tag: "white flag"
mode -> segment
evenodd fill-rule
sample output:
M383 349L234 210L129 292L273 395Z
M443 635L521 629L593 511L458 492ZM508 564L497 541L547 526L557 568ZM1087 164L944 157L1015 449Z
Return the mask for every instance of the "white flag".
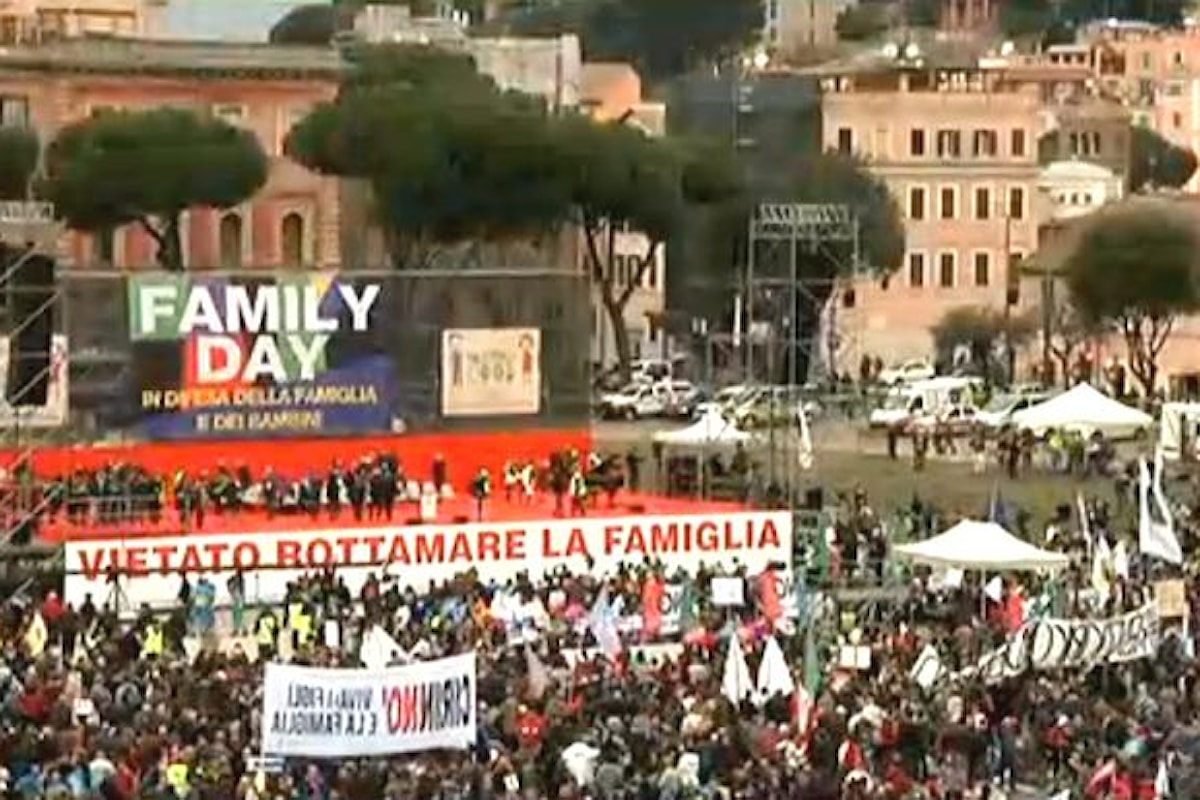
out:
M376 670L385 669L398 661L409 661L409 654L380 625L375 625L364 634L360 650L360 659L363 665L369 669Z
M1165 758L1160 758L1154 784L1155 796L1156 800L1163 800L1171 795L1171 786Z
M1143 554L1154 556L1173 564L1182 564L1183 560L1182 548L1174 531L1173 519L1158 481L1152 482L1145 459L1139 461L1139 549Z
M983 594L990 600L995 603L1000 603L1003 599L1003 582L1000 576L995 576L988 581L983 588Z
M806 471L812 469L815 461L813 444L807 415L801 402L797 409L799 432L798 451L797 455L800 468Z
M539 700L543 697L549 685L550 678L547 668L531 647L526 644L525 653L529 694L532 699Z
M926 645L919 655L910 672L910 677L923 689L928 691L941 677L944 670L937 650L931 645Z
M759 668L757 679L757 698L760 703L765 703L777 696L790 696L795 692L796 686L782 650L774 636L768 639Z
M1110 577L1113 572L1113 554L1105 536L1101 534L1096 537L1092 557L1090 580L1092 589L1103 598L1107 599L1112 589L1112 582Z
M738 637L735 632L730 638L729 645L721 686L721 692L733 705L738 705L744 700L753 696L755 689L747 662Z

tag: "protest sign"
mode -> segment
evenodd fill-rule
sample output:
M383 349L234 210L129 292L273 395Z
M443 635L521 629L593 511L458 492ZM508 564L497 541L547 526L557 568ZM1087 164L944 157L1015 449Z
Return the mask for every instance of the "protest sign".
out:
M980 676L987 682L995 682L1033 670L1090 668L1101 663L1122 663L1152 656L1157 652L1161 637L1157 604L1151 603L1138 610L1122 615L1099 620L1050 618L1028 622L1001 647L983 656L969 672Z
M440 749L466 749L476 741L476 656L471 653L449 658L384 669L328 669L269 663L265 670L261 751L266 755L329 758L389 755Z
M1153 585L1154 595L1160 619L1178 619L1188 616L1188 605L1184 581L1177 579L1157 581Z

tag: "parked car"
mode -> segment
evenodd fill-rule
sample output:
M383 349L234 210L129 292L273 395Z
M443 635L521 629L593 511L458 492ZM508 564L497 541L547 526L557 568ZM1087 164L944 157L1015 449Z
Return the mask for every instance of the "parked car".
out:
M990 430L997 430L1004 427L1012 422L1013 415L1020 411L1038 405L1052 396L1045 392L1029 392L1017 394L1004 394L994 397L976 416L979 423Z
M886 385L896 385L930 379L936 376L936 370L930 362L922 359L914 359L883 369L879 375L879 381Z
M735 384L728 386L722 387L713 394L711 398L699 403L694 410L693 416L698 418L715 411L727 413L752 398L755 393L761 391L761 387L745 384Z
M635 382L624 387L618 391L602 395L598 403L598 413L602 418L635 420L640 418L664 415L671 398L670 385L663 383L654 384Z
M670 381L670 395L665 415L677 418L688 419L694 416L697 408L708 400L709 394L707 390L686 381Z
M738 426L744 429L751 429L792 424L797 418L797 410L801 407L810 418L820 413L820 406L816 401L806 396L803 388L794 386L766 386L757 391L731 410L731 417Z
M968 404L963 404L943 408L935 413L922 415L912 419L909 425L914 428L926 428L930 429L941 426L953 435L960 435L970 432L976 425L978 412L974 407Z

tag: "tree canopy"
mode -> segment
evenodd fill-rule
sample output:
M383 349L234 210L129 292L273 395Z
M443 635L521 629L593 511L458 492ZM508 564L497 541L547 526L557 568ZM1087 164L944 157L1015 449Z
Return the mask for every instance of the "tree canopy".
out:
M1126 340L1130 369L1148 395L1154 390L1157 376L1157 359L1178 316L1200 309L1200 274L1197 257L1200 241L1194 221L1164 202L1143 202L1098 214L1090 220L1065 264L1065 275L1074 308L1088 326L1110 326L1120 331Z
M616 60L633 64L644 78L654 81L685 73L691 69L734 56L755 42L763 24L764 0L561 0L561 2L528 4L514 9L505 19L507 29L517 35L537 35L575 33L580 37L586 57L590 61Z
M48 148L45 161L46 173L39 192L56 206L57 213L74 229L94 232L132 223L141 225L156 242L158 262L164 269L181 270L185 267L179 228L182 212L195 207L229 208L242 202L259 190L267 178L268 160L255 134L215 118L184 109L163 108L148 110L108 110L64 128Z
M1181 188L1192 178L1197 168L1197 156L1191 149L1174 145L1152 130L1141 126L1136 126L1132 130L1129 179L1131 188L1135 191L1145 188Z
M1069 33L1070 29L1097 20L1116 18L1124 20L1142 20L1165 26L1175 26L1181 24L1188 0L1007 0L1001 8L1000 22L1002 31L1010 37L1043 36L1050 34L1056 39L1060 33Z
M948 310L931 330L939 362L947 364L953 363L956 349L965 348L969 356L969 366L971 371L991 381L1009 381L1011 377L1004 374L1007 368L1006 359L997 359L1000 347L1019 347L1033 335L1035 326L1030 318L1023 316L1007 316L1003 312L983 306L961 306Z
M23 200L28 196L31 179L37 167L40 151L40 142L35 132L28 128L12 126L2 126L0 130L0 200Z
M339 11L336 6L328 3L314 4L293 7L271 27L268 37L269 43L279 45L305 45L320 46L329 44L339 25Z
M857 4L849 6L840 13L836 21L836 31L840 39L848 41L860 41L874 38L888 31L890 27L890 11L888 5L877 0L866 0Z

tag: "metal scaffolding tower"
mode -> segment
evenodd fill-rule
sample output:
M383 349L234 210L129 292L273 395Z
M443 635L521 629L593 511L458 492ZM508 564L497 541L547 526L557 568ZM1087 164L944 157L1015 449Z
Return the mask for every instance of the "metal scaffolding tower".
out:
M812 374L837 375L838 348L837 309L861 264L859 216L845 204L762 203L749 220L746 306L747 330L745 355L747 376L795 387L805 383ZM772 492L786 492L794 508L799 468L792 436L777 437L775 424L770 426L767 484ZM818 257L826 262L819 275L805 274L804 262ZM810 367L801 375L802 359ZM816 329L817 335L809 337L804 332ZM783 371L776 360L783 356Z
M33 468L34 454L66 419L48 419L48 403L39 402L38 384L61 380L65 392L67 364L59 363L65 356L53 346L62 325L63 294L57 273L59 244L62 232L52 204L37 202L0 202L0 242L10 255L0 267L0 368L0 434L5 454L0 469L0 548L11 543L21 532L29 534L48 500L36 483ZM52 317L39 350L19 352L18 340L35 328L46 325L46 315ZM29 278L38 272L30 268L34 259L50 259L54 269L47 270L48 278ZM19 367L22 358L33 358L40 365L33 374ZM61 409L65 417L65 401Z

